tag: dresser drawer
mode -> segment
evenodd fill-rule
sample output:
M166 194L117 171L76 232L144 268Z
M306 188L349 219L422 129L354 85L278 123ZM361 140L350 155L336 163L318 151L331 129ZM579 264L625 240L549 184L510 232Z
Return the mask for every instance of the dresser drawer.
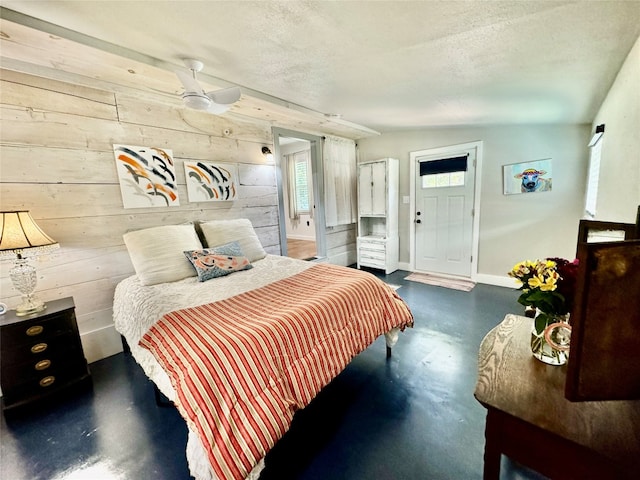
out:
M360 239L358 242L358 248L370 250L382 251L386 251L386 241L381 239L381 240L370 239Z
M362 248L359 252L360 259L365 259L376 260L384 262L386 257L385 251L370 250Z
M359 263L361 267L381 268L385 268L385 262L384 258L382 259L364 256L360 255L358 259L358 263Z

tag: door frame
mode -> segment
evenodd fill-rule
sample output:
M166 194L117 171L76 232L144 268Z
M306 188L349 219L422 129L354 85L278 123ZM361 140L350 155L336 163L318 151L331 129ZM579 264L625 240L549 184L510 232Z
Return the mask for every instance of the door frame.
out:
M415 268L416 258L415 217L416 209L415 205L416 197L416 165L418 157L437 155L442 155L444 159L448 156L451 157L464 151L475 149L476 153L476 159L474 185L473 212L472 226L471 265L471 280L475 281L478 273L479 233L481 178L482 178L481 171L483 151L483 141L472 142L422 150L410 152L410 205L409 220L410 258L409 267L412 272L417 270Z
M287 238L283 186L283 164L280 149L280 137L290 137L308 141L310 145L310 153L311 161L314 208L313 216L315 228L316 250L316 260L325 259L327 255L326 242L326 225L324 207L324 184L322 156L322 137L277 127L272 127L274 154L276 169L276 180L278 200L279 224L280 243L282 256L287 256Z

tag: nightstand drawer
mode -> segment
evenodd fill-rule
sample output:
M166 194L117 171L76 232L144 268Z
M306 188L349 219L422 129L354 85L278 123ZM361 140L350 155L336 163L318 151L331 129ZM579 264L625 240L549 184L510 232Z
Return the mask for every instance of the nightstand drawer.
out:
M3 402L5 406L9 406L14 403L31 400L57 391L72 384L85 379L89 376L87 369L77 365L61 365L60 368L42 373L38 376L30 378L25 381L13 386L8 390L3 392Z
M71 335L74 331L75 318L71 321L72 312L56 315L46 319L36 318L17 323L6 327L2 329L1 334L2 350L8 350L26 344L31 344L38 343L43 339L50 339L57 336L64 335Z
M71 345L66 348L58 348L48 349L43 352L36 355L30 355L22 357L18 357L20 361L15 360L11 363L3 362L0 368L3 388L9 389L18 384L27 382L32 379L41 377L53 371L56 372L64 368L72 368L76 365L85 366L84 356L81 350L75 346Z
M72 355L76 352L82 353L76 340L73 335L64 335L51 338L41 338L22 345L14 346L3 349L2 363L0 367L3 373L6 368L13 368L14 366L32 362L36 362L44 358L57 358Z
M0 318L0 383L3 395L2 402L4 410L16 408L58 393L73 385L82 383L90 377L78 330L73 299L69 297L48 302L46 310L24 317L18 317L14 311L10 311Z

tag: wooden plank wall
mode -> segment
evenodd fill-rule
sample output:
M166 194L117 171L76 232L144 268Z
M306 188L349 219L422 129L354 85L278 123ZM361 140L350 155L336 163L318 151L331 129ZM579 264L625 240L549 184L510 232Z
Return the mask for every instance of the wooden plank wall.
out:
M112 302L115 285L134 271L122 239L124 232L159 225L220 218L250 218L266 250L270 253L280 254L275 166L267 163L260 146L273 144L270 124L223 116L215 116L149 100L149 94L141 99L132 94L114 93L9 71L2 69L0 89L1 116L0 159L0 201L2 211L28 209L42 229L59 242L61 248L55 254L37 258L38 280L37 294L45 301L73 295L80 330L88 361L103 358L120 350L119 338L112 327ZM164 208L123 209L112 147L113 143L167 148L173 150L179 187L180 206ZM237 164L239 168L239 200L232 202L208 203L188 203L183 166L183 160L203 160ZM0 298L13 309L20 299L7 276L12 262L3 261L0 267ZM332 242L335 251L340 251L342 247L337 240Z

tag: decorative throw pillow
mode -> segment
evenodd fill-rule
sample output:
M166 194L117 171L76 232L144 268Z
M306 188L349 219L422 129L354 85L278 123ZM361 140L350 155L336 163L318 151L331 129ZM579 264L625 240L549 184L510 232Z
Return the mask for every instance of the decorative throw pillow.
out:
M207 246L209 248L225 244L234 241L239 243L242 250L251 263L266 257L266 253L262 246L249 219L233 219L231 220L216 220L203 222L199 225L205 238Z
M200 249L202 246L193 224L159 226L126 233L123 238L136 273L143 285L151 285L179 280L195 275L192 267L182 254L186 250Z
M215 278L227 275L234 272L253 268L248 258L244 256L239 243L236 241L213 248L198 250L185 251L184 254L196 270L198 275L198 281L203 282Z

